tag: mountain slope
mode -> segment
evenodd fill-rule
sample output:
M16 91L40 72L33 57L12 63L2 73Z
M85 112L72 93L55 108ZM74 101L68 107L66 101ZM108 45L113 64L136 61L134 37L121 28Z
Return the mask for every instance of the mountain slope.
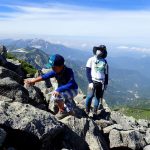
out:
M134 105L134 101L138 99L138 103L144 99L149 101L150 97L150 93L148 89L150 88L150 79L149 74L150 72L148 68L150 64L148 55L145 59L139 55L134 54L134 58L129 52L127 56L127 54L116 57L108 57L108 61L110 68L110 79L108 89L104 95L107 100L109 105L123 105L130 104ZM33 65L39 69L44 66L47 62L48 58L48 54L57 53L62 54L66 60L66 64L74 70L76 79L82 90L86 94L88 83L86 78L85 69L86 62L89 57L92 56L90 52L77 50L65 47L66 46L51 43L44 40L39 39L19 40L12 40L0 40L0 43L6 43L9 49L9 51L19 58L25 60Z
M54 54L58 53L62 55L66 58L73 60L82 60L83 58L87 59L90 55L90 54L91 53L80 50L67 47L63 45L50 43L50 42L40 39L33 39L21 40L23 39L18 40L6 39L4 40L0 40L0 43L6 45L10 51L13 50L17 49L30 47L38 49L40 49L46 53L49 54Z
M41 69L46 66L44 65L47 64L49 56L49 55L39 49L31 47L26 47L28 48L24 48L12 50L10 51L12 54L13 55L19 59L23 60L29 63L35 67L37 69ZM79 63L79 62L78 60L78 64L74 60L66 59L66 61L65 62L68 67L72 68L75 74L75 77L79 85L79 86L82 90L82 91L86 92L87 84L87 80L86 82L85 76L82 75L86 72L85 71L82 67L78 65Z
M47 63L48 59L48 54L47 54L40 50L36 48L31 47L27 47L25 48L21 48L13 50L11 50L9 51L19 59L26 61L31 64L36 68L39 69L43 67L45 67L43 66Z

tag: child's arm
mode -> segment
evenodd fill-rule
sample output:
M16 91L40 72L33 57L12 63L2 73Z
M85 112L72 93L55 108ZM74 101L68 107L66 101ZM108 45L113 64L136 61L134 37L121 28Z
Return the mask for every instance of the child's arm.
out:
M47 73L34 79L28 80L27 79L25 80L24 81L25 84L33 85L37 82L39 82L43 80L45 80L49 78L51 78L55 76L55 72L53 71L51 71Z
M60 93L61 92L66 91L64 90L68 90L76 83L72 80L71 80L65 85L61 86L55 90Z
M53 71L51 71L41 76L43 80L44 80L55 77L56 73Z
M43 80L41 76L38 77L34 79L29 80L25 79L27 80L24 80L24 83L29 85L33 85L37 82L39 82Z

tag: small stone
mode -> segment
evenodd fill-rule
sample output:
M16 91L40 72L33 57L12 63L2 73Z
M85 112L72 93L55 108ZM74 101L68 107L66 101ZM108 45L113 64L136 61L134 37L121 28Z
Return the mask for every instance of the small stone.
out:
M147 127L148 127L148 121L143 119L139 119L137 122L140 126Z
M103 131L106 135L107 134L112 130L115 129L120 130L124 129L123 128L120 124L116 124L109 126L103 129Z

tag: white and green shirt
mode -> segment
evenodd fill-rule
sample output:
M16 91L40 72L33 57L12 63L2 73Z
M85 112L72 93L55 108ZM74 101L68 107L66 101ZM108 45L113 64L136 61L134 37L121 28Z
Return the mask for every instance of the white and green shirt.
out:
M95 81L100 82L105 81L105 75L108 74L108 68L106 60L102 58L101 59L97 59L97 58L98 57L94 56L90 58L89 58L87 62L86 67L91 68L91 76L93 81Z

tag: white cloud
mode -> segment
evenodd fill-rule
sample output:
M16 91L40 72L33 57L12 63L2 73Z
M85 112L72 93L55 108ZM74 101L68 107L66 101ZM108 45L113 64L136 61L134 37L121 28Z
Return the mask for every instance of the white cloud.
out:
M116 48L121 49L129 49L129 47L127 46L119 46Z
M123 49L127 51L135 51L147 53L147 52L150 53L150 48L141 47L131 46L118 46L117 49Z
M24 5L26 6L18 6L20 5L13 6L9 6L18 11L14 13L6 13L0 14L0 16L6 16L6 18L0 19L0 33L3 34L38 34L53 35L76 36L86 36L90 37L94 36L100 38L98 37L110 38L111 40L120 41L119 40L132 42L137 40L141 41L146 39L148 41L150 37L150 11L141 11L137 10L133 11L123 11L107 10L101 9L97 10L93 10L89 8L85 8L73 6L56 4L49 4L45 7L35 6L34 5L30 6ZM101 39L98 40L101 41Z

